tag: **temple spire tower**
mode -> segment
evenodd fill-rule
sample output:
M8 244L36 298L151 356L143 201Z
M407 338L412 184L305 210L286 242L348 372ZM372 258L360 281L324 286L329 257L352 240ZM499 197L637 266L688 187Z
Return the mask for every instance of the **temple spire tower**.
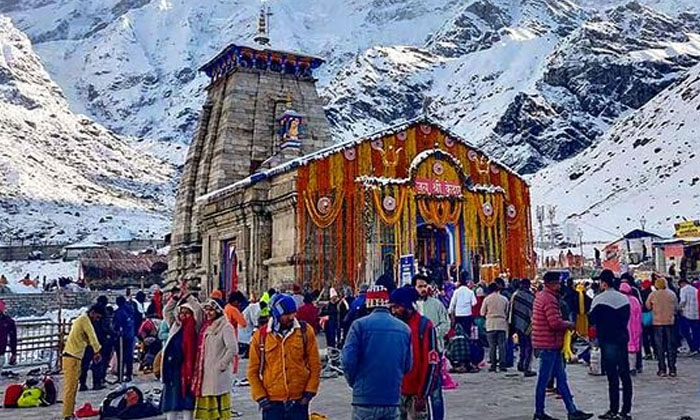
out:
M256 185L256 196L248 203L230 203L226 205L242 207L238 213L245 221L237 231L222 232L220 236L203 238L200 213L202 209L197 204L199 199L234 183L257 179L274 165L314 152L332 144L329 125L316 89L314 72L325 61L313 55L271 48L270 29L270 8L263 4L257 16L257 31L253 38L254 45L233 42L199 69L210 78L205 91L207 96L200 114L197 128L189 149L177 194L170 248L168 280L172 282L186 280L208 289L232 277L239 279L244 288L258 289L268 281L268 269L277 263L259 263L269 259L271 244L271 209L257 204L266 198L275 187L261 183ZM236 252L236 267L218 267L216 262L202 259L203 251ZM277 200L275 211L287 211L285 201ZM296 198L290 197L290 207Z
M257 27L257 31L254 40L257 44L263 47L269 47L270 43L269 30L270 17L273 15L269 8L263 4L261 7L258 18Z

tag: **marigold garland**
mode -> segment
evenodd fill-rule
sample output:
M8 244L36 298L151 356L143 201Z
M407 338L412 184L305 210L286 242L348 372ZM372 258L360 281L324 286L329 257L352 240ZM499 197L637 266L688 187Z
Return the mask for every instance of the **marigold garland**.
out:
M375 206L375 210L381 221L388 225L392 226L398 222L401 218L406 200L406 188L402 187L399 187L397 204L395 209L390 216L384 209L382 203L380 191L377 189L373 189L373 195Z
M462 201L453 202L446 200L428 200L420 199L417 200L418 208L422 218L428 223L435 225L438 227L443 228L448 224L456 224L459 219L462 207Z
M321 215L316 208L316 204L312 203L306 191L304 193L304 200L306 207L306 209L313 223L319 228L324 229L330 226L335 220L342 208L344 196L344 192L340 191L333 200L333 205L327 215Z

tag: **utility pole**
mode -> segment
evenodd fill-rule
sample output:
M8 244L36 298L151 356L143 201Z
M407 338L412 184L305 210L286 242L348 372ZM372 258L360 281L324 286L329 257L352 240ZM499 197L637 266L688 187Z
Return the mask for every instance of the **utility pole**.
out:
M554 221L556 217L556 212L557 208L555 205L551 205L549 206L548 207L548 214L550 233L550 247L554 248L555 242L555 234Z

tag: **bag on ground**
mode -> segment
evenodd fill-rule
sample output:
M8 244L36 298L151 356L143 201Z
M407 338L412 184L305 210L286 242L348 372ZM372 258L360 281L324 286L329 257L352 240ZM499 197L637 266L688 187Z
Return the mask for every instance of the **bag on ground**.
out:
M30 387L25 389L20 397L17 402L17 406L20 408L31 408L40 407L42 404L42 390L37 387Z
M23 385L21 384L15 383L13 384L9 384L6 388L4 393L3 408L17 408L18 401L24 390Z

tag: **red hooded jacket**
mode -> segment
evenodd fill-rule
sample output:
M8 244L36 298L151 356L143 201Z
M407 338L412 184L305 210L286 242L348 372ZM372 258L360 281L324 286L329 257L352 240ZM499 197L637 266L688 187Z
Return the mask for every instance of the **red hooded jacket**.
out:
M402 395L418 395L424 397L430 396L438 382L436 376L441 374L438 368L439 356L437 344L437 337L432 322L418 312L415 312L408 322L411 334L412 358L413 362L411 371L404 376L401 389ZM421 335L421 318L426 318L422 322L423 326L423 330Z

